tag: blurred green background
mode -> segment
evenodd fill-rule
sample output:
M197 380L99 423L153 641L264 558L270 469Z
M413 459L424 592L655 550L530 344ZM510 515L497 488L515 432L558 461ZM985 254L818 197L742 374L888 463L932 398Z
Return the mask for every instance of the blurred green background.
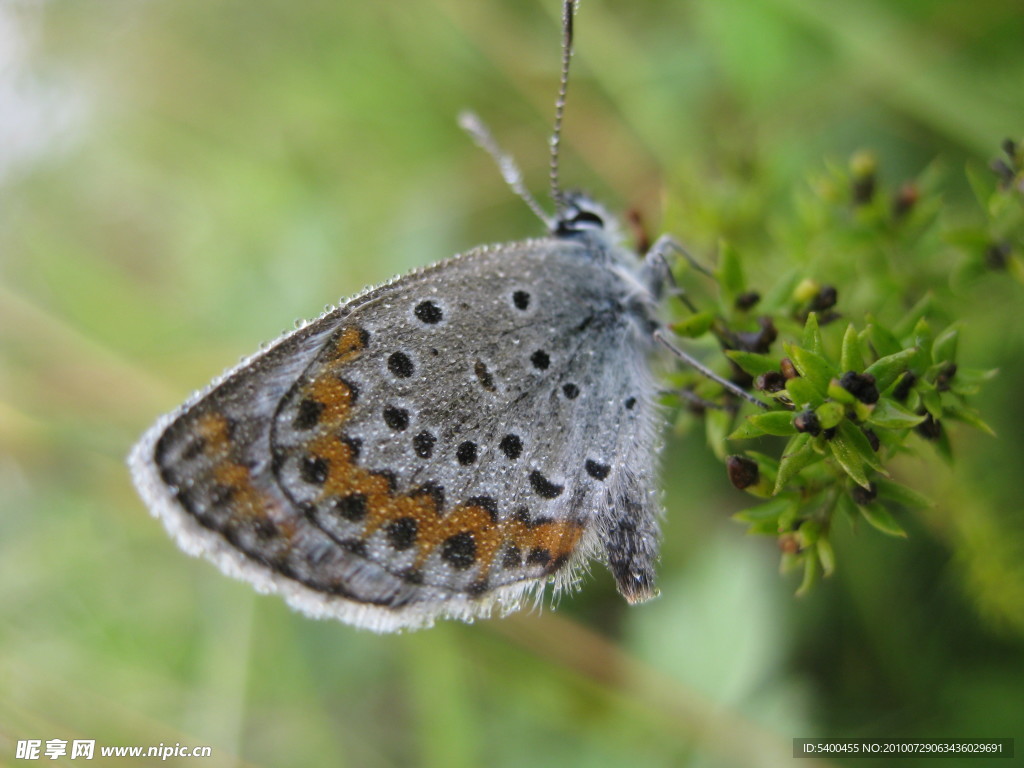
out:
M962 293L964 363L1002 370L977 403L1001 438L953 429L958 464L951 470L931 455L901 464L902 480L939 500L937 507L904 522L912 537L900 542L865 528L838 536L839 570L805 599L792 598L795 580L778 576L774 543L747 538L728 515L746 504L696 435L669 440L664 461L666 514L659 601L627 608L601 566L557 610L384 637L305 618L179 552L133 493L123 459L150 422L264 341L362 287L473 246L540 234L539 225L455 124L457 111L472 106L520 161L534 190L545 193L547 132L558 74L558 0L417 0L389 3L212 0L0 3L0 659L0 763L12 762L18 738L96 739L98 743L213 745L205 765L418 766L730 766L791 764L791 737L1016 737L1024 745L1024 527L1022 513L1024 326L1021 293L996 275ZM850 4L808 0L583 0L567 119L563 176L619 208L638 206L657 232L667 228L703 255L722 234L743 243L749 260L811 174L865 146L877 151L888 182L913 177L937 158L945 172L944 199L954 212L973 210L963 166L985 166L1003 138L1024 132L1024 19L1019 0L862 0Z

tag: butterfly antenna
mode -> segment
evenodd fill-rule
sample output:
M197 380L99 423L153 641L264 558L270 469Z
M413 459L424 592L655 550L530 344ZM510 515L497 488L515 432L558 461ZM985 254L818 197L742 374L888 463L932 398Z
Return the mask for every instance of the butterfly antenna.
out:
M556 100L553 128L550 144L550 160L549 175L552 199L556 209L556 218L565 211L564 196L560 187L559 170L561 136L566 102L573 41L573 25L576 1L572 0L564 0L563 9L563 32L561 69L558 94Z
M554 220L540 205L525 186L522 173L512 157L502 150L487 127L474 112L464 111L458 117L459 126L468 133L475 143L487 152L498 166L504 180L514 192L541 220L550 229L554 226Z

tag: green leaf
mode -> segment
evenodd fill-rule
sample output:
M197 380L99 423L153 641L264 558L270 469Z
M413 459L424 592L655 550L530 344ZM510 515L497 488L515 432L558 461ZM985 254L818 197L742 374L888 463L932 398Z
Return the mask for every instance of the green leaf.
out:
M1024 284L1024 259L1020 258L1017 254L1012 254L1008 264L1008 273L1019 283Z
M919 351L915 346L881 358L867 368L865 373L874 376L878 390L884 392L903 373L907 370Z
M775 522L788 510L796 505L795 499L788 497L777 497L759 505L741 511L732 515L733 519L751 524L767 521Z
M829 401L831 402L826 402L814 410L817 415L823 429L829 429L838 425L845 418L845 409L841 403Z
M945 416L952 419L963 422L980 430L993 437L998 437L993 428L983 421L974 409L963 407L957 404L950 404L945 409Z
M895 387L900 386L900 382L907 376L915 376L915 382L909 385L907 393L910 402L913 404L913 397L915 394L914 386L916 385L916 374L909 370L897 377L892 386Z
M780 559L780 573L787 574L793 571L797 566L803 562L802 556L792 552L784 552Z
M807 317L803 331L802 342L803 347L812 352L820 355L822 348L822 343L817 315L815 312L810 312Z
M705 430L707 443L718 460L724 462L728 453L726 442L728 432L732 426L733 416L730 412L723 410L708 410L705 415Z
M822 460L823 456L813 449L812 438L809 434L803 433L794 436L789 442L784 450L779 466L774 492L778 494L792 478L799 474L805 468Z
M770 477L774 480L779 468L779 460L773 457L758 451L751 450L747 450L743 452L756 462L762 475L766 475Z
M797 597L802 597L808 594L816 584L819 578L820 572L820 565L817 553L817 549L808 549L803 554L803 563L804 567L802 583L796 592Z
M930 312L934 301L934 296L929 292L922 297L911 309L896 325L892 330L893 334L896 338L904 338L912 333L922 318Z
M932 358L935 363L953 362L956 358L959 330L956 326L947 329L938 336L935 340L932 347Z
M797 431L792 422L793 418L792 412L788 411L770 411L750 416L748 420L756 427L761 429L765 433L778 436L787 436L795 434Z
M836 435L832 440L827 442L828 447L832 455L846 473L857 483L863 487L868 488L870 484L866 474L864 462L860 452L841 435Z
M838 426L837 433L855 450L859 453L864 464L887 476L888 474L861 428L846 419Z
M713 324L715 317L714 313L710 312L699 312L671 325L673 331L682 336L690 338L696 338L705 334Z
M778 312L789 303L793 290L801 278L803 270L795 267L776 278L773 286L769 288L763 297L759 305L761 311L772 313Z
M867 476L866 467L870 467L883 474L888 475L861 429L849 421L844 420L838 427L836 435L826 443L831 454L849 476L860 485L867 488L871 485Z
M894 335L888 330L873 321L868 327L869 336L873 347L877 355L882 357L897 353L902 349L902 346Z
M848 390L840 385L838 379L832 379L829 384L827 391L828 397L837 402L848 406L852 406L858 402L853 394Z
M835 568L835 556L833 548L827 536L821 536L816 543L817 554L820 561L823 574L827 577L833 575Z
M917 322L912 332L914 340L914 344L924 350L930 355L933 333L928 321L925 317L921 317Z
M990 237L987 231L977 227L961 227L959 228L953 228L944 233L943 239L948 243L966 251L981 253L989 242Z
M858 507L861 514L871 525L880 531L890 536L906 538L907 534L902 527L885 507L877 502Z
M924 421L925 416L916 414L908 410L890 398L883 397L877 403L868 420L872 425L887 429L910 429Z
M976 394L981 391L981 384L991 379L998 374L998 370L985 370L966 368L958 368L951 387L951 391L962 396L967 396Z
M943 429L937 439L929 442L948 465L953 463L953 456L952 447L947 429Z
M812 547L820 537L822 532L821 525L814 518L804 519L797 531L798 541L800 545L801 549Z
M933 388L921 391L921 397L922 403L926 410L931 414L934 419L938 420L942 418L943 414L943 407L940 394Z
M999 373L999 369L958 368L956 378L957 380L974 384L981 384L995 378Z
M744 351L734 350L725 350L726 356L734 362L745 372L750 375L755 377L765 373L779 371L779 362L768 356Z
M984 172L972 164L968 164L965 172L975 197L982 208L987 210L989 205L990 200L995 190L993 174L986 169Z
M809 506L812 500L804 498L797 497L787 494L786 496L792 499L793 503L790 507L783 511L778 520L778 532L793 531L796 527L800 517L801 499L803 504Z
M979 394L981 390L981 386L974 384L965 384L958 380L959 376L958 375L950 385L949 391L963 398L970 397Z
M777 519L771 519L749 523L745 532L749 535L763 535L775 537L779 536L779 525ZM734 519L739 519L734 514Z
M862 422L867 420L872 412L874 406L863 403L858 400L853 403L853 414L851 418L857 422Z
M897 482L883 478L876 478L875 483L879 499L889 500L909 509L926 509L934 506L933 502L921 494Z
M813 351L802 347L790 345L786 350L800 374L811 382L820 393L824 394L827 390L830 380L837 374L825 358Z
M717 274L727 305L731 306L735 297L744 292L745 288L745 278L743 272L741 260L737 251L728 243L723 240L720 244L720 255Z
M786 385L786 390L793 403L800 408L806 406L815 407L824 401L824 397L814 386L810 381L801 377L787 380Z
M853 324L849 324L843 338L840 362L841 369L845 371L862 371L864 368L864 362L861 349L860 338Z
M855 503L850 495L845 493L838 494L835 504L836 515L843 515L850 523L852 527L856 530L856 526L860 518L859 508Z
M750 417L746 417L734 431L727 435L726 439L730 441L745 440L764 436L769 433L752 421Z

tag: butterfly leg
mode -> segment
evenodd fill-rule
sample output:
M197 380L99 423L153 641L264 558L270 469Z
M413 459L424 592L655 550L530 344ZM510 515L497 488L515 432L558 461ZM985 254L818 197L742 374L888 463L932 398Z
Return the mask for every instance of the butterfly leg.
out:
M653 338L669 350L672 354L707 378L717 383L735 395L763 409L769 409L768 405L740 387L715 373L702 363L671 342L662 330L654 330Z
M645 254L644 261L648 263L655 260L660 261L664 264L663 269L668 270L667 255L673 253L684 258L694 269L708 277L714 279L714 274L710 269L702 264L672 235L665 234L658 237L658 238Z
M670 294L680 299L690 311L696 313L698 309L689 299L685 292L676 282L669 264L668 254L680 255L696 270L712 278L712 273L702 265L671 235L661 235L645 253L642 277L644 283L655 296L660 296L665 285L668 284Z
M692 312L698 311L681 290L676 285L668 264L667 253L672 252L682 255L693 268L706 275L713 277L712 273L702 265L677 241L671 235L661 235L645 255L641 278L655 296L659 296L666 282ZM654 331L653 336L656 341L666 347L671 353L704 376L718 383L732 393L762 408L767 408L767 405L736 385L722 378L684 351L671 342L663 330L659 329Z

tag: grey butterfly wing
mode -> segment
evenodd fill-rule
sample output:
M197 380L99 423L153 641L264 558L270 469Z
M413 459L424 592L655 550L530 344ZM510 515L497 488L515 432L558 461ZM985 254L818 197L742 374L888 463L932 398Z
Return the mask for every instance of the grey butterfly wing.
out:
M280 341L148 434L133 459L137 483L187 549L204 553L226 570L283 594L298 608L380 630L427 625L437 616L485 616L495 605L510 608L550 576L570 582L575 564L605 543L607 558L624 594L634 600L650 595L656 540L651 464L656 436L645 338L628 306L628 288L617 274L578 244L550 238L478 250L368 292Z

